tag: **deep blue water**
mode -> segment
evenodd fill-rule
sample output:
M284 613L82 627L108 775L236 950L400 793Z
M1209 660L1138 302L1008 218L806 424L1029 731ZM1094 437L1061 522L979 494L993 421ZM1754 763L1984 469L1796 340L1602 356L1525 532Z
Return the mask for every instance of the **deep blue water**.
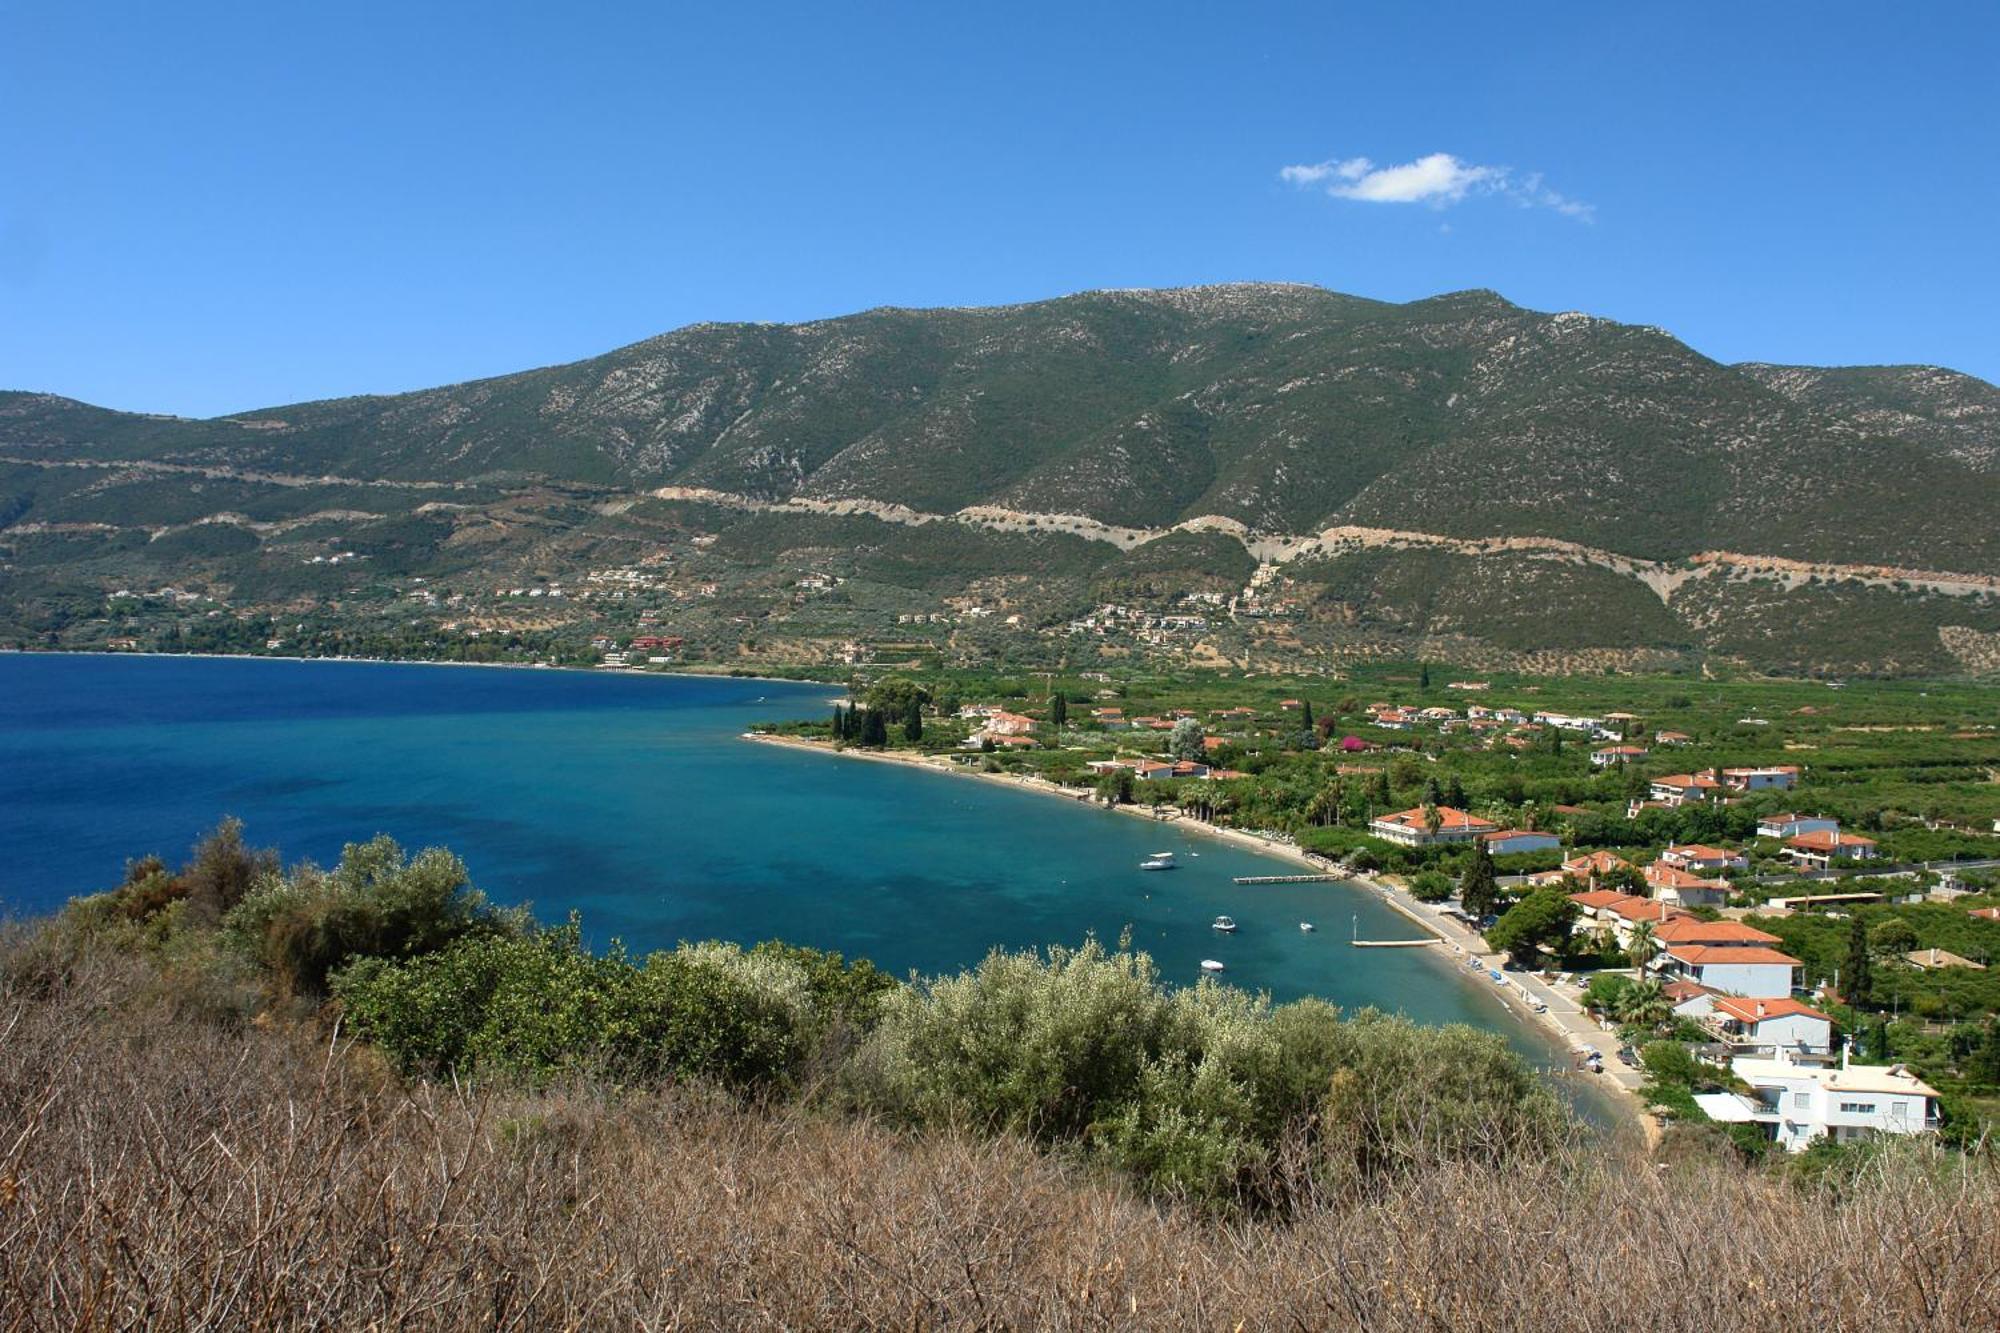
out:
M411 848L442 844L460 853L487 894L555 919L580 910L590 939L620 938L639 952L689 938L785 939L869 957L893 971L959 969L991 949L1116 938L1126 928L1172 980L1193 980L1203 957L1225 961L1229 981L1286 999L1304 995L1497 1028L1538 1063L1561 1056L1540 1031L1508 1019L1485 988L1428 950L1351 950L1347 937L1410 937L1414 928L1365 891L1342 885L1234 886L1231 875L1282 873L1291 867L1209 839L990 783L759 745L739 736L755 720L820 715L837 689L755 681L358 663L0 654L0 912L29 916L115 883L126 858L153 851L175 861L225 813L243 818L252 842L329 864L345 843L384 831ZM1186 867L1170 875L1137 872L1136 863L1153 850L1173 850ZM1224 912L1242 927L1225 939L1209 927Z

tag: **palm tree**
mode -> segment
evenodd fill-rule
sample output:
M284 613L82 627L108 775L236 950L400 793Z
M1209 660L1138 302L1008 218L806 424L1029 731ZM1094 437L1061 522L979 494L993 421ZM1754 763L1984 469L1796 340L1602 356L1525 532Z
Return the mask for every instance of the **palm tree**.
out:
M1641 921L1634 926L1626 952L1642 975L1644 969L1657 953L1658 949L1653 924Z
M1433 838L1437 835L1442 826L1442 816L1435 802L1426 802L1423 808L1423 814L1424 826L1428 835Z
M1613 1002L1613 1018L1622 1024L1658 1029L1672 1017L1672 1006L1658 981L1642 981L1620 991Z

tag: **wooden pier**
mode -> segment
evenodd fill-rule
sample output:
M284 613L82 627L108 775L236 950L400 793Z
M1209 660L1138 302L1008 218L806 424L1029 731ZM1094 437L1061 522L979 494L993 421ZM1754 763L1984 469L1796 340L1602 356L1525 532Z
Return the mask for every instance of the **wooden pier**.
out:
M1297 883L1343 882L1346 877L1341 875L1327 874L1300 873L1300 874L1263 876L1244 876L1234 877L1233 882L1240 885L1252 885Z
M1352 947L1363 948L1390 948L1430 946L1439 942L1436 938L1419 938L1414 939L1380 940L1350 940Z

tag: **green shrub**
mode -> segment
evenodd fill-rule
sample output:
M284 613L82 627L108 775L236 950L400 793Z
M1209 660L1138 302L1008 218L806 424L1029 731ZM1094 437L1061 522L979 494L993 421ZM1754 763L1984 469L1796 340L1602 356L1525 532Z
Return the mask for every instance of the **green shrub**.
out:
M362 958L333 977L333 990L355 1032L384 1051L400 1069L413 1074L500 1072L539 1082L563 1070L583 1070L630 1083L699 1078L741 1090L781 1087L791 1081L826 1024L809 968L779 952L747 952L727 943L686 946L633 963L618 948L600 956L584 948L575 921L565 926L529 934L486 934L463 938L440 951L402 961Z
M1049 1144L1072 1144L1140 1177L1151 1188L1210 1201L1272 1201L1291 1187L1279 1177L1280 1147L1289 1140L1312 1145L1308 1169L1375 1172L1426 1156L1492 1157L1551 1141L1561 1122L1551 1095L1496 1037L1461 1027L1434 1029L1367 1011L1344 1022L1336 1008L1313 999L1273 1008L1268 999L1210 983L1172 993L1162 987L1150 957L1089 942L1078 950L991 954L975 971L931 980L887 997L877 1029L850 1069L849 1095L859 1104L910 1124L955 1124L1018 1132Z
M432 848L409 860L393 840L383 835L367 843L346 845L340 863L330 872L305 864L288 875L268 873L224 916L224 937L240 954L258 963L281 988L308 996L325 995L330 974L352 959L366 957L401 959L433 951L471 933L512 933L520 930L520 919L491 909L483 895L470 887L466 868L456 855Z

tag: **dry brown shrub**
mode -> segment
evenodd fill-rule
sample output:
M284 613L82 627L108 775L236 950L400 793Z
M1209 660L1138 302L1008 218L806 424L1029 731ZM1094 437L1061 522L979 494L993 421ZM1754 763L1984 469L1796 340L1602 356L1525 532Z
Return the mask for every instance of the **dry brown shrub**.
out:
M2000 1324L2000 1187L1992 1165L1919 1152L1892 1155L1840 1195L1694 1156L1664 1167L1624 1149L1579 1150L1513 1170L1443 1165L1404 1174L1392 1190L1346 1185L1307 1199L1293 1221L1208 1221L1006 1139L904 1135L803 1110L752 1111L696 1090L618 1095L578 1082L540 1092L403 1084L326 1033L268 1023L228 1028L153 997L141 962L107 958L80 969L57 991L12 990L0 963L0 1325L10 1329L203 1328L1172 1328L1960 1330Z

